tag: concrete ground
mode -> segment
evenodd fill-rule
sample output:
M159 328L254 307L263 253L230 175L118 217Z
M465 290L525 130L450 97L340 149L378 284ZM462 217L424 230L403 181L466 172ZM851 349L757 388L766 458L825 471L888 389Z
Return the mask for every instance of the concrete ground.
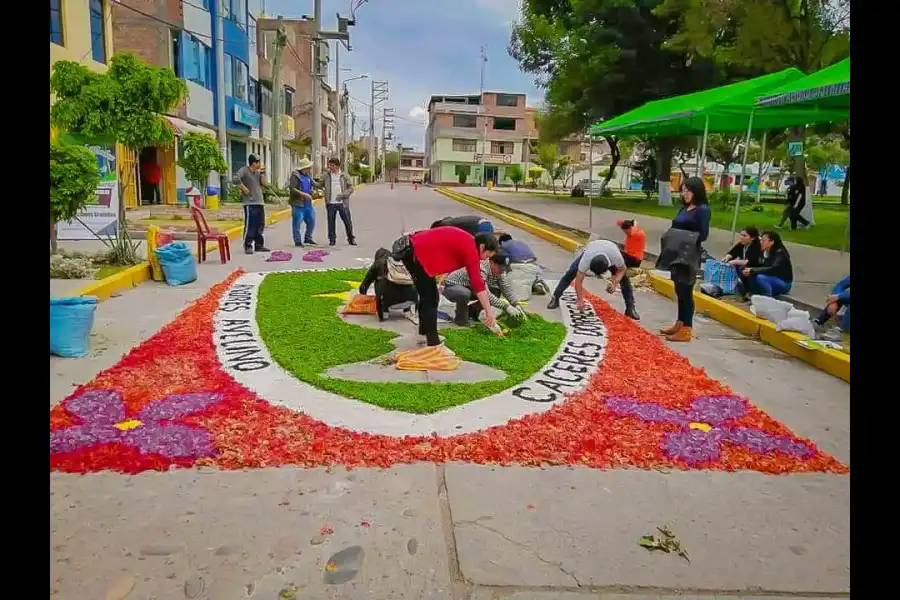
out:
M642 600L670 597L846 597L849 593L849 476L816 474L772 476L751 472L596 470L581 468L531 468L422 463L386 469L339 470L283 468L224 472L207 468L126 476L110 473L81 476L50 474L51 599L178 600L390 599ZM676 349L778 420L845 463L850 462L849 385L700 316L695 321L697 340ZM301 268L298 252L290 263L265 263L263 255L236 254L230 265L203 264L198 282L177 288L150 282L99 305L92 354L84 359L50 359L51 407L172 319L183 307L240 265L249 270ZM339 245L320 267L358 266L380 246L388 246L401 230L426 226L443 216L471 211L429 189L375 185L354 196L353 211L360 247L347 247L339 225ZM635 545L637 539L668 523L690 555L690 564L674 555L652 554ZM636 295L643 326L651 330L672 322L674 303L650 291ZM572 259L567 252L524 233L514 233L534 247L552 280ZM268 228L270 248L293 250L288 221ZM587 287L622 310L621 296L609 298L595 280ZM324 242L324 221L320 213L316 239ZM330 559L339 566L333 573L323 568Z
M620 241L624 236L616 224L617 220L635 218L647 234L648 242L647 251L658 254L660 237L670 227L671 221L667 219L602 208L593 208L593 227L589 227L589 208L560 198L559 200L531 195L492 191L477 187L460 189L460 191L572 228L595 233L604 238ZM829 249L788 242L794 269L795 280L790 295L805 304L821 308L832 287L850 272L850 254ZM734 244L731 232L713 228L704 247L715 256L723 256Z

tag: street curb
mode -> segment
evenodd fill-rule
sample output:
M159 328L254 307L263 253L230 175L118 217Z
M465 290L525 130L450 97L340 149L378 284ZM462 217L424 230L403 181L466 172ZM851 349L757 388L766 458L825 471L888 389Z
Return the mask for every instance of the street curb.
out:
M136 287L142 283L151 279L151 268L149 263L145 261L98 281L92 283L76 291L72 296L96 296L98 301L103 301L120 291ZM273 224L291 216L291 208L271 213L266 219L266 224ZM240 237L244 226L237 226L224 231L229 239L235 239ZM210 241L207 245L207 253L218 251L218 243ZM199 249L193 253L196 258L199 254Z
M800 359L829 374L850 383L850 356L844 353L828 349L807 349L795 343L805 338L799 333L775 330L775 325L711 297L694 291L695 305L698 311L746 335L751 336L787 354ZM504 221L539 237L572 251L583 245L565 236L515 217L485 203L482 199L443 188L436 188L437 192ZM649 272L649 280L655 291L670 298L675 298L674 283L670 280Z

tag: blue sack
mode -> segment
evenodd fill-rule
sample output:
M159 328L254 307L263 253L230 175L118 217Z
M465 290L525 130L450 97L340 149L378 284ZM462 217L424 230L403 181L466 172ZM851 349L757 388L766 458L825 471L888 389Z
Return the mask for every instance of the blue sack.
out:
M189 246L183 242L172 242L156 249L156 254L167 283L173 286L187 284L197 279L197 273L196 262Z
M703 279L704 283L711 283L717 286L721 289L723 294L735 294L739 280L737 269L730 264L713 259L709 259L703 265Z
M83 296L55 299L50 299L50 353L62 357L71 358L87 356L90 345L90 334L92 329L98 299L94 296Z

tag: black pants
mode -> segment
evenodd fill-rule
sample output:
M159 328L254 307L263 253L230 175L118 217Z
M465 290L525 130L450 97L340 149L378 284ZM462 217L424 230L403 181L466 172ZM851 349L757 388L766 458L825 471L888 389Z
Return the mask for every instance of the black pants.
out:
M384 278L380 278L375 281L374 287L376 296L376 311L380 322L384 320L384 314L390 307L407 302L412 302L417 303L418 297L416 290L414 286L396 284Z
M694 305L693 290L696 277L693 269L685 265L673 265L671 268L671 274L675 289L677 304L677 320L687 327L692 327L693 316L695 308Z
M338 204L326 204L327 216L328 240L332 244L336 243L336 218L339 214L344 225L348 243L355 240L353 232L351 216L349 209L344 203Z
M624 244L618 243L617 244L622 254L627 268L638 268L642 265L642 260L635 257L625 252Z
M437 322L437 311L439 300L437 285L435 278L428 275L419 262L415 259L412 245L409 245L402 258L403 263L413 280L418 297L419 334L426 336L427 346L436 346L440 345Z
M782 227L786 220L790 220L792 230L796 230L798 221L807 227L811 223L801 215L801 211L805 206L805 204L798 207L786 206L778 225Z
M558 300L574 280L578 272L578 266L583 254L583 250L575 259L561 278L552 296ZM630 280L626 273L620 281L620 287L625 304L626 309L630 308L634 308L635 302L633 289ZM614 276L617 270L616 267L610 267L610 271Z
M251 248L255 245L256 249L264 247L264 242L263 233L265 226L265 205L244 205L244 248Z

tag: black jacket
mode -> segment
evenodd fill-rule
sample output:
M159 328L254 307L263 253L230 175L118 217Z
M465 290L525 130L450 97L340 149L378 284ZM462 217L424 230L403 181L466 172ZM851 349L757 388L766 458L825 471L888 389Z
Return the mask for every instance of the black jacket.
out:
M788 283L793 283L793 273L791 259L788 251L784 248L780 248L770 252L768 256L760 255L760 262L759 266L751 267L751 272L755 274L764 274L776 277Z
M432 228L443 226L452 226L463 230L474 236L478 233L478 227L481 222L488 220L476 215L465 215L467 216L453 217L446 217L432 224Z
M759 266L762 252L757 238L752 241L749 245L745 246L739 243L726 253L734 259L744 259L748 260L747 267Z
M787 190L786 197L786 204L794 207L798 212L804 208L806 203L806 190L805 186L792 186Z

